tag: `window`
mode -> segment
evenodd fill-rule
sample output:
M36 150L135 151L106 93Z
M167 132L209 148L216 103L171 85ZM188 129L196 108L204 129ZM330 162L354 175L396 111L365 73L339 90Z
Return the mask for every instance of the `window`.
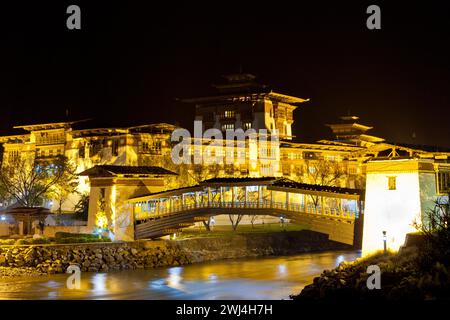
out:
M224 116L225 114L225 118L233 118L235 116L235 112L232 110L227 110L226 112L225 110Z
M156 140L151 140L147 141L143 141L141 145L142 152L145 153L155 154L160 155L162 151L162 141Z
M437 183L438 190L438 194L444 194L448 192L450 188L450 172L438 172L437 176L437 180L438 184Z
M9 161L14 161L18 159L19 159L20 155L18 150L13 150L8 152L8 157Z
M245 130L252 128L252 123L250 122L245 122L244 125L244 129L247 129Z
M79 157L81 158L85 158L85 147L83 146L81 146L78 151L79 153Z
M396 190L396 177L394 176L389 176L388 179L388 189L391 190Z
M222 124L222 129L223 131L228 130L234 130L234 124L224 124L223 126Z
M308 170L310 174L315 174L316 172L316 167L314 166L310 166L309 165Z
M112 142L112 148L111 146L112 155L114 156L118 156L119 152L119 140L115 139Z

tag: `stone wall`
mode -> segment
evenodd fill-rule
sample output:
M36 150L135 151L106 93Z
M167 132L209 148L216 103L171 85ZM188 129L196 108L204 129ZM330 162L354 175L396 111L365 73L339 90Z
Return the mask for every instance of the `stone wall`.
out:
M93 272L102 271L150 268L166 266L174 266L223 259L265 256L270 255L283 255L307 252L349 248L349 246L330 241L326 235L310 231L300 231L298 232L284 232L269 234L255 234L241 235L223 238L200 238L175 241L140 241L124 243L103 243L60 245L8 246L0 247L0 266L7 267L32 267L43 273L63 273L70 264L78 264L82 271L89 271Z
M317 217L307 214L299 214L293 219L296 223L300 224L313 231L325 233L329 235L329 239L335 241L351 245L355 245L355 221L347 221L346 219L340 220L335 219L331 219L325 216L318 215Z
M11 230L10 224L6 223L0 222L0 236L5 236L10 234L10 228Z

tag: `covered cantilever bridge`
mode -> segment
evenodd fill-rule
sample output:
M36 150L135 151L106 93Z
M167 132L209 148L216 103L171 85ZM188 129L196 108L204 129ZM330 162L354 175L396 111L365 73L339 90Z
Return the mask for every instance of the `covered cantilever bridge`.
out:
M329 239L348 244L355 244L355 228L362 212L363 204L363 190L305 184L282 178L215 178L203 182L196 186L165 191L134 198L129 200L133 208L133 215L135 219L135 239L154 238L174 233L195 223L217 215L226 214L282 216L294 223L304 225L311 230L329 234Z

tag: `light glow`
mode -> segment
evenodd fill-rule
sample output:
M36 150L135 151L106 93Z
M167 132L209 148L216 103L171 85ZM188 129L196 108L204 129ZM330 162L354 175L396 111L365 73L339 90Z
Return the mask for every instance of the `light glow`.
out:
M420 172L412 166L414 160L400 160L395 165L392 160L388 163L382 163L385 161L380 161L371 168L375 171L371 173L369 167L366 179L366 199L365 208L362 252L364 256L384 249L384 242L383 231L386 231L386 238L387 250L392 251L398 251L405 241L406 234L417 231L412 225L415 220L420 218L423 208L422 204L424 195L420 191L426 187L421 185L421 181L427 181L420 176L425 174ZM396 184L395 189L389 189L389 177L396 176ZM396 166L396 172L392 171L392 166Z

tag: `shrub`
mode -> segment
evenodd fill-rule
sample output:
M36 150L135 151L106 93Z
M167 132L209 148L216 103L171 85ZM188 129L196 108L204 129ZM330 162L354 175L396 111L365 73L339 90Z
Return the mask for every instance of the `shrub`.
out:
M38 239L33 239L31 240L31 244L48 244L52 242L49 239L45 238L36 238Z
M96 237L89 237L81 236L83 237L77 236L73 237L56 238L55 241L55 242L60 244L75 243L80 243L99 242L111 242L111 240L109 238L103 237L100 239Z
M16 241L15 239L1 239L0 241L0 245L14 245Z
M94 239L98 239L98 235L93 234L77 233L60 232L56 232L55 234L55 238L57 239L70 238L79 238Z
M64 244L67 243L76 243L80 242L79 239L81 238L77 238L73 237L74 238L68 237L64 237L66 238L58 238L56 239L56 243Z
M13 244L18 245L27 245L31 244L31 240L29 239L19 239Z

